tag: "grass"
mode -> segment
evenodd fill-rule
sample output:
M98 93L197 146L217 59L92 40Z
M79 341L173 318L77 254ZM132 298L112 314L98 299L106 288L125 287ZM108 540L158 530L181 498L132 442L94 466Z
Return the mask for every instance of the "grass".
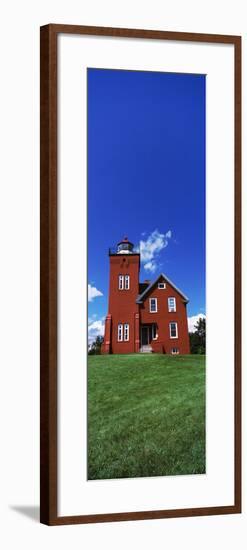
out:
M205 357L196 355L184 356L173 356L152 354L88 356L88 479L107 479L133 477L196 474L205 473Z

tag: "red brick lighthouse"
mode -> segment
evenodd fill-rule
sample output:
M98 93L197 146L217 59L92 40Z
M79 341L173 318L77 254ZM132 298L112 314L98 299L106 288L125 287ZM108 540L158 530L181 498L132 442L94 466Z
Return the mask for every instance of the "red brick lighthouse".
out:
M139 291L140 254L133 251L134 246L126 237L119 243L115 251L109 250L110 271L109 282L109 289L108 312L105 323L104 353L125 353L138 352L140 347L139 326L139 307L136 301Z
M108 312L105 322L105 332L102 353L119 353L152 352L176 354L186 354L190 353L186 306L189 299L162 273L152 282L147 280L142 283L139 282L140 262L140 254L134 251L134 245L125 237L114 250L109 250L110 273L109 278L109 289Z

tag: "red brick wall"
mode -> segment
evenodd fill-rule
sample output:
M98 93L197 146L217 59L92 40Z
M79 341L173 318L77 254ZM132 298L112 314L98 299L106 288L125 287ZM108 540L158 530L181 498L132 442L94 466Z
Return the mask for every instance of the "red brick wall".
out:
M139 349L139 316L138 318L139 309L136 303L136 299L139 293L139 280L140 258L139 254L119 254L110 256L109 293L109 307L108 312L111 316L111 340L110 353L133 353ZM129 341L125 342L118 342L118 323L129 323ZM129 290L119 290L119 275L130 275L130 286ZM106 348L104 351L107 352Z
M182 300L182 298L178 292L170 285L166 282L166 289L158 289L158 283L147 296L144 303L140 307L140 325L142 324L157 323L157 332L158 336L156 340L152 340L151 344L153 351L161 353L171 353L171 348L178 348L180 354L186 354L190 353L190 348L188 331L186 305ZM178 330L178 338L170 338L169 323L171 322L177 322ZM176 312L168 312L168 297L176 297ZM157 298L157 313L150 313L149 309L149 298Z

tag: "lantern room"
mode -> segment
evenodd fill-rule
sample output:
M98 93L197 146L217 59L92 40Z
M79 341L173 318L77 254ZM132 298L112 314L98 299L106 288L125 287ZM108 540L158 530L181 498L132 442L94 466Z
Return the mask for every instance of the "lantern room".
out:
M132 254L133 252L134 245L128 239L128 237L124 237L122 241L120 241L117 245L117 254Z

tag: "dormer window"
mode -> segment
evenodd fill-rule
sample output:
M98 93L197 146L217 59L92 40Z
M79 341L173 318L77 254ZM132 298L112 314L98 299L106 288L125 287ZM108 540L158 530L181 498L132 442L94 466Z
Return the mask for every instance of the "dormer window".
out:
M157 311L157 298L150 298L149 301L149 309L151 313L156 313Z

